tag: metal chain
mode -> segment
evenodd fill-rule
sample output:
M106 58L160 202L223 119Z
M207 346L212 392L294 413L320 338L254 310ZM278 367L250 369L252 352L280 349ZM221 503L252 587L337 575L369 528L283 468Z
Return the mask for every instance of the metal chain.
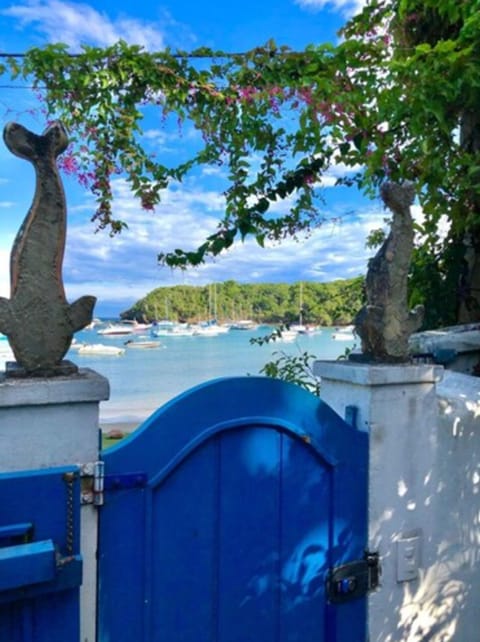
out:
M74 551L74 484L77 473L71 472L69 473L65 473L63 477L67 485L67 501L66 524L66 555L73 555Z

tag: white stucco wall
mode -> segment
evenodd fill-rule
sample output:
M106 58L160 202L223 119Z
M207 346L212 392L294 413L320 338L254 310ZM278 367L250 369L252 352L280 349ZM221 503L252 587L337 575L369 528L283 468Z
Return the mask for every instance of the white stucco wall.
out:
M99 401L109 399L109 382L102 376L89 369L80 369L79 374L68 377L16 379L7 378L0 372L0 472L8 472L88 463L98 460L99 444ZM97 520L97 510L88 504L81 508L81 553L83 557L83 582L80 593L81 607L81 642L95 642Z
M369 510L369 548L380 552L382 569L381 588L369 596L369 642L471 642L478 638L478 598L480 586L479 550L480 534L480 379L452 372L444 372L437 366L372 366L361 364L319 362L314 370L322 377L321 397L343 417L347 405L358 406L358 428L370 433ZM399 561L398 540L419 536L418 578L400 582L397 565Z
M346 362L319 362L314 370L322 377L322 398L343 417L349 404L358 407L358 428L370 433L369 510L369 548L380 552L382 569L381 587L369 597L369 642L473 642L478 639L478 599L480 589L480 379L430 366L371 366ZM86 368L76 377L20 381L6 380L0 373L0 472L91 462L98 458L98 404L109 395L108 381ZM84 582L81 593L82 607L81 642L94 642L97 513L90 505L82 509L81 551L84 558ZM398 582L398 539L419 536L421 540L418 579Z

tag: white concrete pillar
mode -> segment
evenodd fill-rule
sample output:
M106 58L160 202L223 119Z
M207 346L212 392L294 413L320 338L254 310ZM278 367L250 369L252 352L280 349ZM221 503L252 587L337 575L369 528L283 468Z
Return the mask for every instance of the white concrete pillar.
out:
M316 362L315 374L321 376L321 398L344 418L347 405L358 408L357 427L370 434L369 477L369 509L368 550L379 551L382 569L381 587L369 596L368 607L369 642L417 642L452 639L435 636L436 607L428 603L432 588L432 569L436 564L441 537L436 526L439 514L447 518L448 508L440 505L442 500L437 495L436 463L438 455L438 407L435 385L442 375L443 367L422 365L371 365L346 362Z
M5 373L0 373L0 472L8 472L89 463L99 460L99 402L109 398L109 384L106 378L89 369L80 369L78 374L64 377L18 379L5 377ZM84 505L81 510L81 553L83 557L83 582L80 593L81 605L81 642L95 642L97 511L92 505Z

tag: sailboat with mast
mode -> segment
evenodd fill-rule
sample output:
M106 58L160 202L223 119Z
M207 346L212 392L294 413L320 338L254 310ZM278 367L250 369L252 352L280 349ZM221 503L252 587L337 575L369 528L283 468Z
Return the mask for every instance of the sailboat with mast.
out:
M165 318L160 320L156 320L152 323L152 327L150 333L153 338L163 337L177 337L194 336L194 330L187 324L183 324L170 320L169 305L169 300L165 298Z
M200 336L212 337L229 332L230 327L219 323L217 317L217 293L216 284L214 283L209 285L208 292L209 299L208 300L208 317L206 322L199 324L194 327L194 334Z
M305 334L309 331L307 326L303 323L303 282L299 282L299 314L298 323L290 325L290 330L297 333L301 334Z

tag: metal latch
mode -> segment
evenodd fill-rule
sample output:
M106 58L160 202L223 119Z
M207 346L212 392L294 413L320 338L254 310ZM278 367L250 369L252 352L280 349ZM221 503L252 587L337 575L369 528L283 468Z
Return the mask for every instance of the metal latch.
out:
M95 506L102 506L104 503L104 480L105 476L104 472L105 468L105 463L102 461L97 461L80 465L81 487L81 504L91 504Z
M379 586L379 580L381 571L379 561L379 554L375 552L366 552L364 558L360 560L350 562L332 569L327 578L327 598L332 603L341 603L365 596L369 592L375 589Z

